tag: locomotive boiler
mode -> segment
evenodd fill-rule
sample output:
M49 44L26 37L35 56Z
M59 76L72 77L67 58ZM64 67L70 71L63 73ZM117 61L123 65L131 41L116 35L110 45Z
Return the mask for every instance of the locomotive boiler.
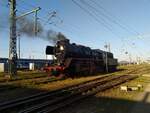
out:
M117 64L117 59L114 58L112 53L110 52L103 51L99 49L92 49L89 47L84 46L82 45L78 45L74 43L71 44L69 40L67 39L63 39L65 40L61 40L57 41L56 45L52 47L53 46L47 46L46 49L46 54L49 55L54 55L56 59L54 60L53 64L46 66L44 69L52 75L58 76L61 75L70 76L70 77L82 75L81 76L91 75L96 74L102 72L106 72L106 70L110 72L115 71L118 63Z

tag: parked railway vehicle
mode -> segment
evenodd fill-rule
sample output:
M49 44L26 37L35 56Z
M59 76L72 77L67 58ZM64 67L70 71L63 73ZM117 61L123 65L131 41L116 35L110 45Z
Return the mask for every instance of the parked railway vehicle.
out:
M102 72L106 72L106 70L110 72L111 71L115 71L118 64L117 59L114 58L112 53L100 50L101 49L92 49L89 47L84 46L82 45L78 45L74 43L71 44L69 40L68 39L64 39L64 40L58 40L55 46L47 46L46 49L46 54L49 55L54 55L56 59L54 61L53 65L46 66L44 69L52 75L58 76L60 75L71 76L71 77L79 75L89 75L96 74Z

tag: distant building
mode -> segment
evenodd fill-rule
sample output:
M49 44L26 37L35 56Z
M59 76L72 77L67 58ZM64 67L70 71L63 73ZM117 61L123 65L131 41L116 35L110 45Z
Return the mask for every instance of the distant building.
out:
M29 69L30 68L30 64L34 64L35 68L34 66L34 69L40 69L46 65L44 64L49 64L53 61L52 60L40 59L18 59L17 62L17 68L20 69ZM1 66L0 67L1 69L0 70L4 70L7 71L8 69L8 58L0 58L0 62Z
M119 65L128 65L130 63L127 61L119 61Z
M150 64L150 60L146 60L145 62L149 64Z
M139 64L137 62L133 62L125 61L119 61L119 65L126 65L135 64Z

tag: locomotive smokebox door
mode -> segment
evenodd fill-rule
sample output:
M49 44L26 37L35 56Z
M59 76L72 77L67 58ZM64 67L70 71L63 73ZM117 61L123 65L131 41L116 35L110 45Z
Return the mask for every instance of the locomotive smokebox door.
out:
M46 49L46 54L49 55L54 55L54 47L50 46L47 46Z

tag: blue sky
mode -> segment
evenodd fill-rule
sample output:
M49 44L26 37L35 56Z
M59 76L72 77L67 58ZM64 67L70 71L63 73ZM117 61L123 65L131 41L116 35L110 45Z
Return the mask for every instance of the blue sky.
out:
M105 43L110 43L111 47L111 51L115 54L113 55L120 60L129 60L129 55L126 55L125 52L128 52L131 56L134 61L137 57L141 57L141 59L148 59L150 52L150 46L149 48L150 40L150 12L149 14L150 8L150 0L73 0L75 1L84 8L88 11L86 12L82 9L70 0L17 0L17 16L23 13L31 10L36 7L42 7L38 14L39 20L44 27L44 29L51 29L58 32L61 32L74 43L81 44L94 48L104 49ZM21 57L26 58L32 57L37 58L45 58L45 49L46 45L51 45L50 42L43 40L39 38L30 38L27 36L21 35ZM0 16L0 57L8 57L9 37L9 22L8 24L9 7L7 4L8 0L0 0L0 9L1 7ZM48 24L51 22L45 23L48 19L48 13L53 11L57 11L57 16L50 21L55 21L55 24ZM33 15L31 15L26 17L32 19L33 19ZM87 12L90 12L90 16ZM62 19L63 23L60 22Z

